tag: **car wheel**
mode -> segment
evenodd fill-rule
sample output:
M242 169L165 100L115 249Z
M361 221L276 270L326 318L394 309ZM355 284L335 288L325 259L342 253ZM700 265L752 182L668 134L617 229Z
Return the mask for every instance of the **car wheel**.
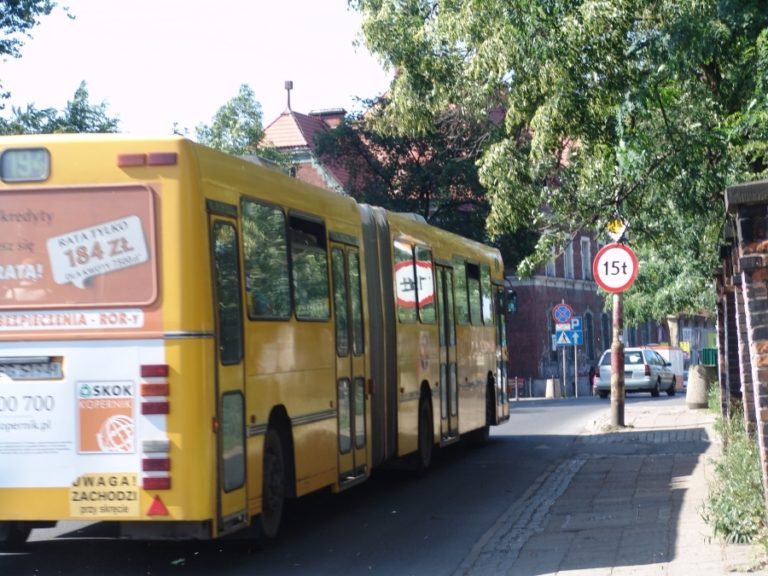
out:
M659 397L660 393L660 381L657 379L653 388L652 387L651 393L652 397Z
M676 390L676 380L674 376L673 376L670 387L667 390L667 395L671 397L675 396Z

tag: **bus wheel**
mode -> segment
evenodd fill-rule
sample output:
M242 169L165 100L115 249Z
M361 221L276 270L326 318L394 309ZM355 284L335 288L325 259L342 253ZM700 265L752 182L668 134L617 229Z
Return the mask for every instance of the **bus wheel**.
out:
M286 471L282 440L277 430L273 428L269 428L266 434L264 448L261 525L263 534L268 538L275 538L278 534L282 518L286 493L285 487L286 483Z
M434 437L432 411L431 404L427 396L422 395L419 403L418 428L418 448L415 465L417 472L424 472L430 467L432 458L434 443Z
M12 550L17 548L24 544L29 536L31 531L31 528L15 522L0 522L0 549L5 550Z
M490 380L487 386L486 401L486 412L485 425L469 433L467 438L472 446L482 446L489 442L490 436L490 424L495 421L495 401L494 384Z

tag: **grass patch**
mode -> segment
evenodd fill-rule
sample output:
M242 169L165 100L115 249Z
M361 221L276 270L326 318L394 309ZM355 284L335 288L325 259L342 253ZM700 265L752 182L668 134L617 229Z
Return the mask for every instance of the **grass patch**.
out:
M715 426L717 432L721 434L723 439L723 456L715 465L715 479L710 487L709 495L703 507L702 515L716 536L728 542L737 543L760 542L764 547L768 539L768 527L766 523L766 505L763 494L761 471L757 439L745 431L743 416L739 410L728 419L719 416Z

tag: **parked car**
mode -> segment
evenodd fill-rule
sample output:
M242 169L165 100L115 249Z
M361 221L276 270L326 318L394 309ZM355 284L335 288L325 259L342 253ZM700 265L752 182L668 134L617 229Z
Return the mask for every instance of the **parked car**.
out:
M636 392L645 391L649 392L656 398L663 389L670 396L674 396L676 391L676 378L669 363L656 351L647 347L627 347L624 351L624 383L626 392ZM596 383L596 390L601 398L607 398L611 390L611 349L604 351L599 363L599 377Z

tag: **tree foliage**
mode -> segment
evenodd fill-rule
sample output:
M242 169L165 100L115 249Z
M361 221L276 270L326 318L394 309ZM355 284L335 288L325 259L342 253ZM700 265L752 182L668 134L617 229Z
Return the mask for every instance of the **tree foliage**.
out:
M284 165L288 160L274 148L262 144L264 135L262 105L256 100L254 91L246 84L242 84L239 88L238 94L220 107L213 117L211 125L199 124L195 130L197 141L212 148L234 155L247 156L255 156Z
M480 180L490 195L489 231L497 234L531 225L540 233L536 251L518 267L521 274L530 273L582 230L602 233L607 222L620 214L630 225L628 239L642 256L637 286L628 293L628 307L647 318L698 309L718 260L724 214L723 191L729 184L768 176L768 12L760 0L352 0L349 4L363 14L363 35L368 48L397 71L390 92L392 103L380 123L394 133L410 135L426 133L442 110L459 109L465 118L483 118L497 105L505 110L503 130L489 133L480 158Z
M57 3L51 0L0 0L0 57L7 57L18 58L26 36L30 38L30 30L39 23L39 18L50 14L52 10L56 7ZM7 98L9 94L0 83L0 97Z
M349 175L348 193L360 201L384 207L393 211L416 213L432 224L480 242L491 242L485 224L490 212L490 206L486 192L479 180L477 162L483 141L495 127L489 117L478 120L463 119L453 110L443 111L425 131L414 136L382 132L376 127L378 119L391 103L385 96L367 103L367 113L349 117L335 129L319 136L317 142L317 153L326 162L341 165ZM507 261L517 262L532 247L531 234L504 235L496 240Z
M33 104L28 104L25 108L13 107L9 118L0 118L0 134L42 134L57 133L118 132L119 120L108 115L107 103L94 104L90 103L86 82L82 81L75 93L73 99L67 103L64 109L60 111L53 108L39 109Z

